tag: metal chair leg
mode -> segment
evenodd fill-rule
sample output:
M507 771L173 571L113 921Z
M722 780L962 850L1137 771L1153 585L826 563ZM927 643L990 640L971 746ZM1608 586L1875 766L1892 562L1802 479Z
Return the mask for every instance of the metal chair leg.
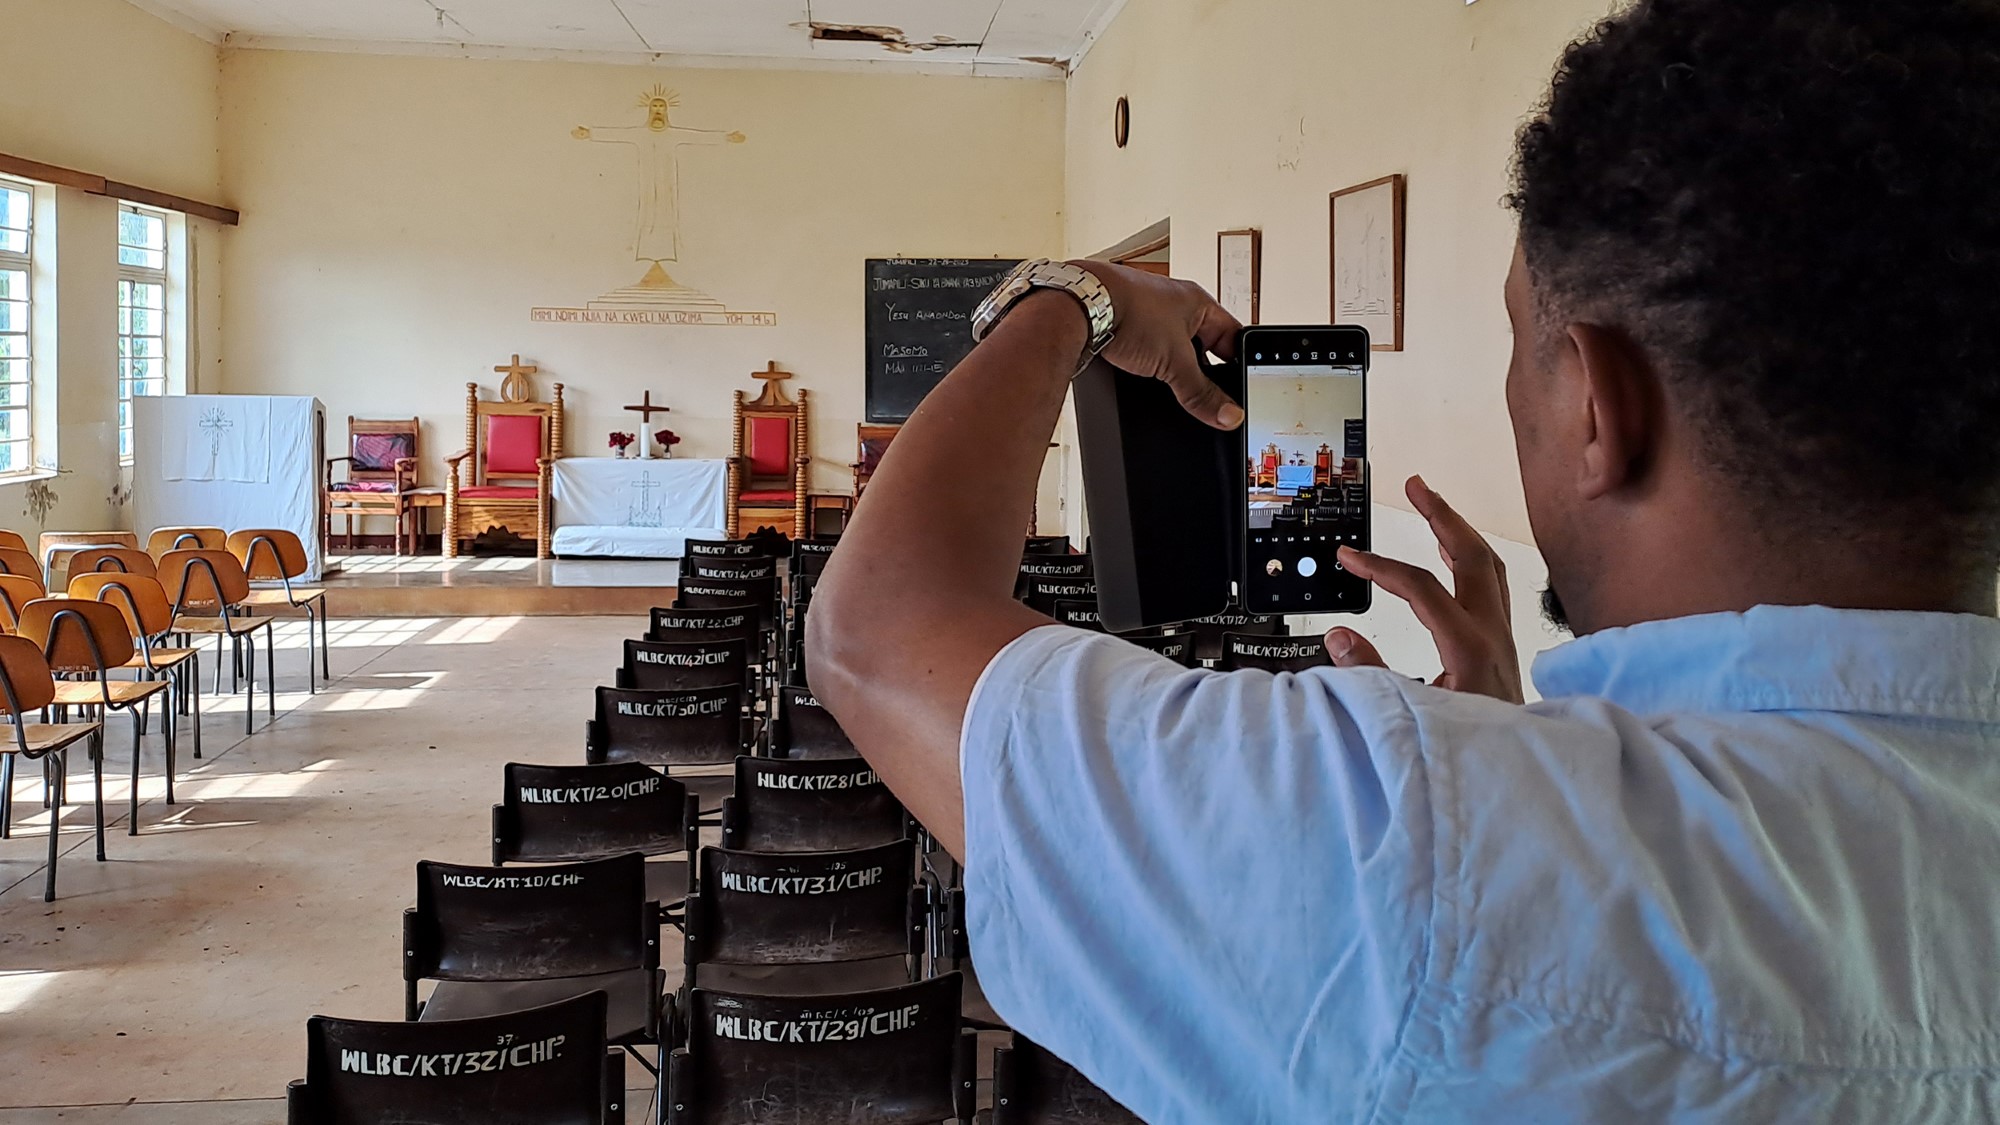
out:
M269 711L270 717L275 717L275 639L272 627L268 623L265 629L266 635L267 689ZM310 662L311 654L309 645L308 654L308 662Z
M87 744L90 750L93 766L96 859L101 862L106 861L104 805L103 800L103 775L104 743L102 727L92 734Z
M140 769L142 728L140 708L130 708L132 719L132 762L131 783L128 799L129 810L128 821L128 835L136 836L138 831Z
M166 783L166 804L170 806L176 804L175 789L176 746L177 722L173 715L173 694L175 689L169 684L161 725L165 743ZM150 708L150 699L145 705Z
M189 712L192 723L194 739L193 756L197 759L202 758L202 719L199 692L200 678L198 653L187 661L189 672L187 679L187 685L189 689Z
M315 640L317 611L311 601L302 605L307 617L307 660L309 696L316 694L316 682L317 663L315 659Z
M323 594L319 601L319 621L322 670L322 678L331 685L330 656L330 631L328 626L329 608Z
M15 769L15 754L9 753L0 757L0 839L7 839L10 834L12 799Z
M56 895L56 879L59 850L60 804L52 811L49 832L47 868L45 888L45 902L54 902ZM66 751L59 751L48 758L64 760L66 769Z
M246 735L254 732L254 680L255 648L254 633L246 633L235 636L234 655L239 668L244 664L243 656L246 645L249 651L248 665L252 676L248 689L244 694L246 705Z

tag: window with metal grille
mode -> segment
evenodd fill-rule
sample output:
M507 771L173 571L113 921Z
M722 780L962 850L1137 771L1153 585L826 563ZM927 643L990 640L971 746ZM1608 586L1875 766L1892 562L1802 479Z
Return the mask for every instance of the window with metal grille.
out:
M33 281L32 236L34 189L30 184L0 178L0 476L33 470L33 417L31 399L32 332L31 286Z
M167 251L168 221L165 213L123 203L119 216L119 263L118 300L119 311L118 432L120 463L132 461L132 399L136 396L159 396L167 393L169 335L167 325L168 255Z

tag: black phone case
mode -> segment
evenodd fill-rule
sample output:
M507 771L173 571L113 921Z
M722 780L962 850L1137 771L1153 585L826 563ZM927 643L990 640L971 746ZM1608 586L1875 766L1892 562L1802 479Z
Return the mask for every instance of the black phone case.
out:
M1099 358L1074 381L1079 453L1091 526L1091 543L1101 626L1116 633L1220 614L1228 607L1242 564L1245 514L1242 488L1246 453L1244 429L1222 432L1189 416L1163 381L1123 373ZM1207 376L1235 401L1242 402L1245 389L1241 365L1210 360L1197 344Z

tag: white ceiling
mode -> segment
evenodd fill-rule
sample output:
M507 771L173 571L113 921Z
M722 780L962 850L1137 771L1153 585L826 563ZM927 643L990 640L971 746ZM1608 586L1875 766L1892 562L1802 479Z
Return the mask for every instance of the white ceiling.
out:
M1057 75L1079 58L1125 0L132 0L136 5L216 41L239 47L530 57L590 56L655 60L777 60L773 65L851 67L856 65L986 74Z

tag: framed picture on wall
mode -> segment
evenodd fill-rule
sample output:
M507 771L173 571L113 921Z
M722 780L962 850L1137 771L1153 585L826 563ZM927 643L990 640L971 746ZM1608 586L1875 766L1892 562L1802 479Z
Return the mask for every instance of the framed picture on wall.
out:
M1216 298L1220 304L1246 326L1260 323L1261 249L1261 230L1245 229L1218 233Z
M1404 346L1404 317L1405 177L1398 174L1331 193L1331 323L1363 326L1370 332L1372 351L1402 351Z

